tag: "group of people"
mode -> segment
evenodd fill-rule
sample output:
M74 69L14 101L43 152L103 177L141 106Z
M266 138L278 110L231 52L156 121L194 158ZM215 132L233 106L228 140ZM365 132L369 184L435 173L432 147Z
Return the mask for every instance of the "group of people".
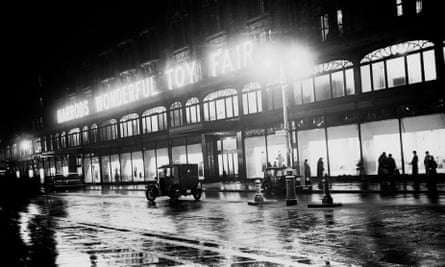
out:
M321 156L317 162L317 177L322 177L324 172L324 164L323 159ZM307 177L311 177L311 171L310 166L308 162L308 159L305 159L304 164L304 176Z
M381 176L392 176L398 174L398 170L396 164L396 163L390 152L387 156L385 151L379 156L378 161L378 175Z
M434 158L431 154L430 155L428 150L427 152L426 150L424 159L425 173L427 175L432 175L437 174L437 164ZM413 150L413 157L410 163L412 166L412 174L414 175L418 175L418 159L417 152Z

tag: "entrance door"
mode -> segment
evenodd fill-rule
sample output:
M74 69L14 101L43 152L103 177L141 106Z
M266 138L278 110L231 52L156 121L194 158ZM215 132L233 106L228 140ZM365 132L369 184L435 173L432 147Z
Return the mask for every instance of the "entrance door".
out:
M218 165L218 173L220 177L238 177L239 174L238 169L238 157L236 140L236 136L230 136L228 137L224 137L218 138L217 143Z

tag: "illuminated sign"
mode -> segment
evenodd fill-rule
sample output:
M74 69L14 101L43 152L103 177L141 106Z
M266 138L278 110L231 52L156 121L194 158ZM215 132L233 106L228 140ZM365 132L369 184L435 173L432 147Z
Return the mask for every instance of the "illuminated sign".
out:
M247 41L230 49L224 48L226 49L221 48L210 54L209 60L210 68L210 72L209 72L211 76L216 76L234 71L248 66L253 64L253 50L254 46L252 41Z
M169 90L187 85L195 82L198 80L197 65L197 61L192 61L190 62L185 62L174 67L166 69L165 73L167 80L167 86Z
M86 116L90 113L88 100L84 100L84 101L79 102L65 107L61 109L57 110L57 123L61 123Z
M156 94L157 94L153 77L149 77L129 84L105 93L95 97L95 102L96 112L99 112L111 109L116 107L135 102L144 98L147 98Z

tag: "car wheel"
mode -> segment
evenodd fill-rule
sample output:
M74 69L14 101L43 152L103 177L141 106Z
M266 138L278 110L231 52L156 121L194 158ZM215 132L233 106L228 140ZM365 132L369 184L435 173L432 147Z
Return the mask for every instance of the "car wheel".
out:
M152 201L150 202L154 202L156 198L157 194L157 192L156 188L152 187L151 187L147 189L145 193L147 200Z

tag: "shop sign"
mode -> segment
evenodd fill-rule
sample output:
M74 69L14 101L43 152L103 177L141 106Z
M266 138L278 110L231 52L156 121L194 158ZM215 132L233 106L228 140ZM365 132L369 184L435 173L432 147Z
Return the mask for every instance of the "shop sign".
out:
M149 77L123 86L102 94L95 97L95 108L96 112L100 112L131 103L135 102L142 99L147 98L156 94L157 94L153 77Z
M214 77L234 71L248 66L253 64L253 53L254 45L252 41L247 41L231 48L220 48L213 52L209 56L209 71L210 75Z
M173 67L168 67L165 72L167 82L167 86L169 90L182 87L186 85L194 83L198 80L197 63L196 61L188 61L177 65Z
M89 104L88 100L84 100L84 101L69 105L61 109L57 109L57 123L61 123L86 116L90 114Z

